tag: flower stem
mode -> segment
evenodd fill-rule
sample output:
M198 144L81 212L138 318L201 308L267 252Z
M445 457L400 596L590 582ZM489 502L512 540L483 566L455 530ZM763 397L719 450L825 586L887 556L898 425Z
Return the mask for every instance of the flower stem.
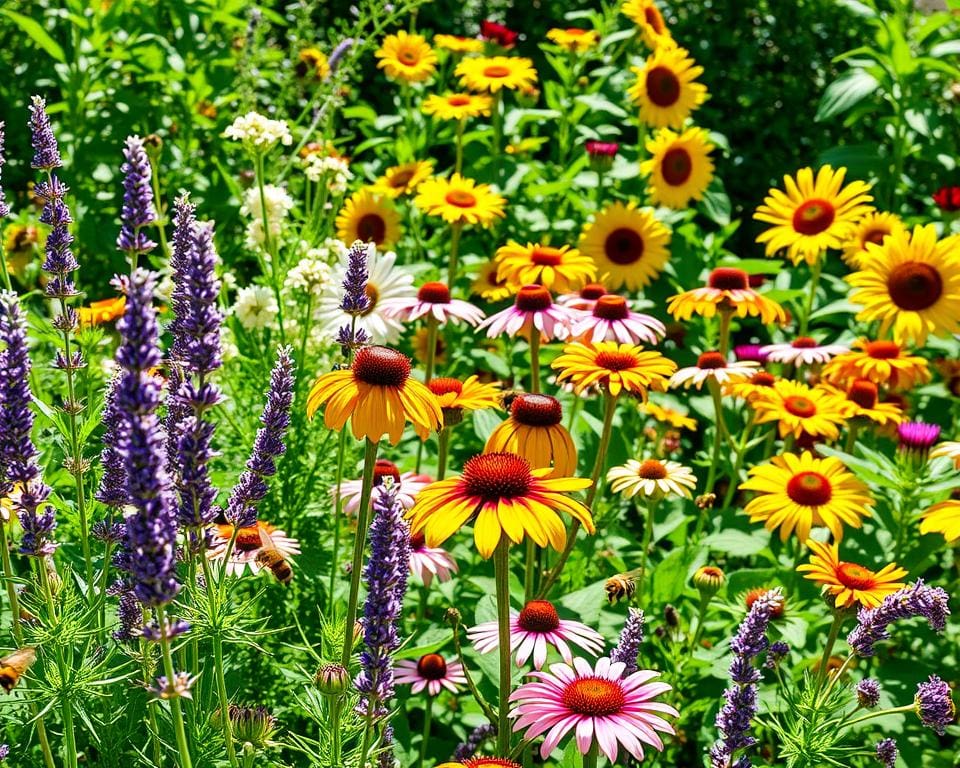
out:
M845 612L835 609L833 621L828 636L821 659L817 675L818 685L822 683L826 679L827 667L832 651L839 634L842 624Z
M450 432L448 427L442 427L438 435L438 462L437 479L440 480L444 479L447 465Z
M428 695L426 698L425 712L421 743L419 753L418 768L424 768L426 757L427 748L429 741L432 722L433 706L433 696Z
M655 518L655 512L660 499L649 499L647 502L647 513L642 552L641 553L641 562L640 573L638 579L637 591L638 599L642 599L643 591L647 573L650 551L653 540L653 533Z
M373 483L373 478L378 446L378 442L366 438L366 441L358 522L354 543L350 588L340 665L348 669L352 651L354 628L356 621L363 557L370 514L370 500Z
M533 539L528 537L526 542L525 563L524 594L525 603L530 601L533 596L535 587L537 555L536 545Z
M730 345L730 328L733 309L721 307L719 311L720 318L719 341L719 351L725 360L729 353Z
M800 321L798 336L805 336L807 332L822 269L822 257L820 257L811 268L811 281L805 302L804 311Z
M181 768L192 768L192 764L179 697L175 695L170 701L171 713L178 749L178 761ZM164 610L163 606L157 606L156 610L159 632L164 671L169 684L173 684L175 677L169 638L167 636L167 630Z
M916 705L911 704L902 706L868 713L854 720L848 722L843 725L848 728L860 723L874 718L888 715L908 712L914 710Z
M497 753L502 757L507 757L510 753L509 697L511 692L510 633L509 552L509 541L502 536L494 554L494 561L499 637L498 647L499 657L499 697L497 747Z
M709 379L708 384L713 401L716 418L712 454L705 491L707 493L712 493L716 482L721 452L723 434L725 429L723 414L723 409L719 386L714 379ZM700 517L697 530L697 539L702 531L704 515Z
M429 315L427 319L427 356L425 374L425 383L429 383L433 377L435 367L436 349L438 330L438 321L433 315Z
M221 715L221 726L228 758L232 767L237 768L238 766L229 714L229 698L226 690L222 638L218 626L214 631L212 639L214 654L214 663L217 688L217 693ZM216 597L216 592L208 558L201 552L201 563L211 612L215 613L219 621L219 606Z
M339 437L335 486L335 501L332 513L333 539L328 594L328 615L332 616L334 608L335 583L339 561L340 545L340 535L342 508L342 487L346 437L346 430L341 430Z
M465 118L458 120L456 132L456 150L455 173L461 174L463 162L463 138L466 119Z
M453 628L453 635L454 649L458 660L463 668L463 672L468 689L491 724L497 722L497 716L492 707L483 696L478 689L474 680L469 671L469 667L466 662L463 655L460 634L461 627L459 617Z
M531 392L535 394L539 394L541 390L540 381L540 345L541 341L539 329L531 326L529 345L531 360Z
M587 753L582 756L582 764L583 768L596 768L598 764L599 754L599 746L595 737Z
M451 237L448 267L447 281L448 287L452 289L457 276L459 248L460 240L463 224L463 222L456 222L451 225Z

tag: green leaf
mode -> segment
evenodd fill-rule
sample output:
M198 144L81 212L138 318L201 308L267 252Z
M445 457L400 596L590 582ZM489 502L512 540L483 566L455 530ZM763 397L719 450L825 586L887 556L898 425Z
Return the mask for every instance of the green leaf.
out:
M46 31L38 22L31 18L11 10L0 10L2 14L6 16L19 26L30 38L52 58L60 63L66 63L66 57L62 48Z
M721 185L713 185L705 192L700 205L702 211L707 218L720 226L725 226L730 223L731 213L731 205L730 198L723 189Z
M769 545L769 533L764 530L756 531L749 533L736 530L727 530L713 533L704 540L704 544L711 549L723 552L729 555L744 557L757 554Z
M815 116L815 122L822 122L847 111L868 96L876 92L879 84L875 77L867 71L862 69L851 69L839 77L827 87L822 98Z
M937 44L931 47L928 55L934 58L942 58L946 56L960 55L960 39L952 39Z
M617 118L625 118L629 115L623 108L615 104L600 94L585 94L576 96L574 100L586 106L593 112L605 112Z

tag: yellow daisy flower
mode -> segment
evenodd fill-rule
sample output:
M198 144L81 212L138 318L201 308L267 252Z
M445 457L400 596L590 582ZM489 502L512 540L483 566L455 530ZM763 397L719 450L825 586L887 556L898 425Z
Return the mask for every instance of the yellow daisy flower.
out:
M427 214L441 217L449 223L467 223L487 226L497 218L504 216L505 199L493 192L489 185L481 184L455 173L450 179L434 178L427 180L420 185L415 201L416 205Z
M848 275L846 279L854 288L848 300L864 307L856 316L856 320L869 321L880 320L880 336L892 331L894 340L900 344L912 343L922 347L929 334L939 336L960 333L960 236L951 236L938 241L935 224L915 227L911 236L904 232L887 237L881 245L869 244L861 271Z
M511 288L518 289L524 285L539 284L556 293L567 293L576 291L596 276L596 265L591 258L566 245L557 247L527 243L526 247L512 240L497 250L495 260L498 266L497 278L509 284Z
M835 440L839 435L839 427L845 422L840 397L822 388L812 388L802 383L788 380L779 380L767 391L750 403L757 414L756 419L758 424L777 422L780 436L784 439L788 434L798 438L804 434Z
M517 396L511 404L509 417L492 431L486 443L484 453L508 452L517 454L527 460L533 469L552 468L558 476L570 476L577 471L577 450L569 433L562 423L563 412L561 404L556 398L546 395L525 393Z
M402 30L384 38L382 45L374 54L379 60L377 66L385 71L388 77L410 83L421 82L433 76L436 71L437 56L427 43L424 37L418 34L411 34Z
M469 58L461 60L454 73L461 78L461 85L475 91L496 93L503 88L514 90L523 90L533 87L537 80L537 74L530 59L519 57L494 56Z
M422 104L423 112L442 120L463 120L467 118L490 115L492 103L492 99L488 96L483 94L457 93L449 93L442 95L433 94L427 97Z
M501 407L500 383L481 383L477 375L472 375L463 381L449 377L436 377L427 382L427 388L436 396L443 414L443 426L454 426L462 421L464 412ZM430 433L418 426L418 434L424 441Z
M126 296L119 296L91 302L90 307L78 307L77 311L79 323L82 328L96 326L114 321L123 315L126 307Z
M866 338L861 338L853 342L851 351L837 356L826 365L822 373L824 379L830 383L845 386L850 382L857 379L865 379L890 388L908 390L931 379L931 374L927 360L921 357L909 354L901 345L889 340L870 340Z
M452 52L461 54L466 53L479 53L483 51L483 41L478 39L446 34L436 34L433 38L433 44L438 48Z
M631 201L626 204L618 202L608 205L582 232L579 245L581 253L593 259L597 266L600 278L609 289L617 290L625 286L630 290L637 290L650 284L661 272L669 257L670 231L648 210L637 209L636 204Z
M430 176L433 171L433 161L413 161L388 168L384 175L378 178L371 188L372 192L394 199L406 194L412 194L419 184Z
M802 168L795 177L784 176L785 192L774 188L754 214L754 219L773 225L757 237L757 242L765 244L766 255L772 256L783 250L795 266L804 261L810 265L814 265L827 249L841 249L852 235L859 220L872 211L869 185L861 181L853 181L843 187L846 168L833 169L828 165L820 168L815 177L812 168Z
M344 243L348 245L357 240L364 242L372 242L379 247L396 243L400 236L399 215L389 200L374 194L370 189L365 188L358 191L346 200L336 219L337 237Z
M949 544L960 538L960 500L948 499L948 500L935 504L930 507L921 514L920 532L924 534L931 533L941 533Z
M806 543L812 552L809 563L798 566L796 571L806 574L805 578L821 585L826 593L832 595L836 608L848 608L858 605L868 608L877 608L886 597L904 587L904 583L897 581L907 575L907 571L893 563L887 565L875 573L863 565L839 560L839 547L836 542L828 544L811 539Z
M298 55L299 64L297 68L297 72L299 76L304 77L311 73L317 80L324 80L329 76L331 71L326 54L314 47L310 47L300 51Z
M777 377L765 370L756 371L748 380L726 382L722 388L723 394L742 399L749 403L759 398L765 397L777 382Z
M498 276L499 267L494 261L488 261L482 265L471 286L471 293L479 296L489 302L497 302L514 294L519 289L514 289Z
M595 344L576 342L565 345L562 353L551 364L554 369L558 370L557 381L569 380L577 394L593 385L601 386L615 398L623 391L639 395L645 401L649 389L665 391L668 378L677 368L676 363L655 351L645 351L639 346L611 341L603 341Z
M714 165L709 155L714 147L705 128L689 128L680 135L664 127L645 143L649 159L640 164L640 173L648 178L648 190L651 202L677 209L685 208L691 200L700 200L712 181L714 173Z
M895 426L903 421L905 417L900 407L896 403L880 401L878 388L876 384L866 379L859 379L852 381L846 391L835 390L828 385L820 385L837 395L840 399L841 411L846 419L859 418L865 418L882 426L890 424Z
M680 128L687 119L708 97L706 86L696 81L697 77L703 73L703 68L695 64L685 49L660 47L649 56L643 67L631 67L632 71L637 75L637 80L628 90L628 94L640 108L640 119L646 124L655 128L669 127Z
M677 429L686 429L694 432L697 428L697 421L685 414L671 408L649 401L641 406L640 410L647 415L659 422L667 424Z
M649 48L654 49L673 46L675 43L660 11L653 0L626 0L621 8L621 12L633 21L637 26L644 42Z
M596 46L599 42L599 36L596 31L576 28L553 28L547 31L547 38L559 46L571 52L582 53Z
M867 253L867 244L872 243L880 246L888 236L894 234L905 234L904 225L899 217L891 213L874 211L865 215L858 223L843 247L842 257L846 264L855 269L862 269L864 259Z

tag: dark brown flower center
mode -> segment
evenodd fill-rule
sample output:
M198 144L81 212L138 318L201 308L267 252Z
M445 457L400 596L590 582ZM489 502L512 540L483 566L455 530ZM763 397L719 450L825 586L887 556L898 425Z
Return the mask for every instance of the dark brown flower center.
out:
M766 371L759 371L752 376L750 382L751 384L762 387L773 387L776 381L776 377L772 374Z
M386 233L386 224L383 218L379 214L373 213L369 213L362 216L357 223L357 235L359 239L365 242L372 242L378 245L383 244Z
M875 383L868 380L858 379L851 384L848 390L847 399L866 409L871 409L875 407L878 399L878 389Z
M887 286L891 299L900 309L908 311L922 311L931 307L937 303L943 292L943 283L941 275L932 265L921 262L906 262L897 266L891 271L887 280Z
M626 227L621 227L611 232L607 237L604 244L605 256L612 262L619 265L625 265L632 264L640 260L643 255L645 247L642 236L636 230Z
M536 285L528 285L522 287L518 292L515 301L515 305L517 309L525 312L534 312L543 311L551 307L552 303L552 298L550 292L542 286Z
M437 304L449 304L451 300L450 290L444 283L436 282L429 282L422 285L418 292L418 300L422 302Z
M658 9L651 6L649 6L644 9L644 17L646 22L653 30L657 34L662 34L666 29L664 21Z
M372 346L359 349L353 363L352 368L355 378L367 384L388 387L401 387L407 382L411 369L410 360L398 351L383 346Z
M559 249L547 246L537 246L531 251L530 258L532 263L539 266L557 266L561 264L563 260L563 252Z
M796 338L791 343L791 347L799 349L817 348L818 344L816 340L810 337L801 336Z
M593 315L598 318L610 320L619 320L626 319L629 315L629 309L625 298L621 296L612 294L607 294L599 298L594 306Z
M414 176L414 170L406 169L396 172L389 180L389 185L393 188L404 188Z
M828 503L832 497L832 489L830 481L822 474L810 471L804 471L793 476L787 483L787 495L794 502L803 506L817 507Z
M708 281L708 286L720 290L743 290L748 288L749 284L749 278L746 272L739 269L727 267L720 267L711 271Z
M511 499L524 496L528 492L532 478L529 463L521 457L511 453L488 453L473 457L465 463L462 476L466 495L480 498L486 502L494 502L504 499Z
M530 600L519 613L518 623L522 629L529 632L544 633L552 632L558 628L560 621L557 611L549 601L543 600Z
M726 359L719 351L709 351L703 353L698 357L697 366L700 370L711 369L718 369L726 367Z
M661 461L654 459L647 459L641 463L637 471L637 475L641 478L646 479L657 480L664 479L668 476L667 469Z
M586 300L597 300L607 293L606 289L602 284L596 283L589 283L582 288L580 292L580 297Z
M678 101L681 91L681 84L675 73L669 68L662 66L657 66L649 70L646 74L646 88L649 99L657 106L663 108L670 107Z
M411 534L410 541L410 548L415 551L422 549L426 543L424 531L419 531L416 533Z
M686 149L680 148L674 148L667 151L663 157L661 170L664 180L669 184L673 186L678 186L682 185L689 179L692 172L692 160Z
M400 479L400 473L398 467L391 461L384 459L377 459L375 463L373 476L374 480L374 485L381 485L387 476L392 478L395 483L399 483Z
M828 201L821 199L810 199L803 202L795 211L793 217L793 227L798 233L809 236L818 234L828 229L832 224L835 218L835 210L833 205Z
M637 365L637 358L629 352L616 350L610 351L605 350L598 353L595 358L595 362L598 367L617 372L629 369Z
M884 360L893 359L897 359L900 355L900 346L893 341L881 340L876 341L871 341L866 343L864 348L868 356L874 359L880 359Z
M862 243L872 243L877 245L881 245L886 237L891 234L890 228L883 226L877 226L863 233L862 238Z
M561 698L563 705L576 714L591 717L602 717L614 715L621 711L626 701L622 688L617 682L608 679L596 677L583 677L575 680L567 685L562 694Z
M447 673L447 665L443 657L438 654L432 653L421 657L417 664L417 672L424 678L431 681L435 681L443 679Z
M540 426L544 427L559 424L562 419L562 407L558 399L550 396L537 394L520 394L513 402L511 406L511 415L515 421L526 426Z

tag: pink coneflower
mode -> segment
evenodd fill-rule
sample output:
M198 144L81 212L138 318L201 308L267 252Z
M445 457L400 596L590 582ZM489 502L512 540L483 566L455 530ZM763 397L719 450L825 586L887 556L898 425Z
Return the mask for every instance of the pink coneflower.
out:
M425 587L429 587L435 575L441 584L449 581L458 570L457 564L453 558L446 550L436 547L426 547L425 535L421 532L411 536L410 547L409 568L412 574L422 582Z
M521 288L515 297L515 305L489 317L481 323L479 327L488 329L488 337L495 338L505 333L512 337L520 334L527 339L531 339L531 330L535 328L540 332L540 340L544 342L566 338L569 334L570 310L555 304L549 291L541 285L526 285Z
M543 758L548 758L568 732L575 731L578 751L587 755L595 740L611 764L616 764L620 745L638 761L644 758L643 743L661 752L664 745L657 732L675 734L673 727L657 713L678 717L678 711L654 698L672 689L668 684L650 681L659 676L657 671L639 670L624 678L625 664L601 657L593 668L584 659L576 658L572 666L560 663L551 665L549 673L540 671L531 673L537 680L520 686L509 698L517 704L509 715L515 718L514 731L525 730L524 737L529 740L546 733L540 752Z
M594 140L586 140L585 145L586 152L592 157L597 156L613 157L618 153L619 145L617 142L606 142Z
M670 388L676 388L682 386L687 389L694 385L698 391L707 380L714 379L719 385L750 379L759 366L755 361L744 361L728 362L718 351L708 351L699 356L696 366L687 367L674 372L669 381Z
M769 361L797 365L806 365L823 364L830 361L834 356L851 351L848 347L837 344L819 344L814 338L802 336L797 338L788 344L773 344L762 347L762 352L766 352Z
M374 470L374 485L371 491L371 504L378 499L383 490L383 482L386 477L392 477L397 500L405 510L411 509L418 493L433 481L429 476L408 471L401 473L394 463L384 459L377 459ZM362 479L344 481L341 485L341 494L344 513L354 516L359 508L362 488ZM331 497L336 498L336 485L330 488Z
M452 299L448 286L439 282L428 282L421 286L416 297L400 298L382 302L381 306L385 314L390 318L411 321L427 316L432 316L441 325L462 320L474 327L484 319L484 313L471 303L457 299Z
M625 298L614 294L607 294L598 299L591 311L576 312L570 326L570 334L572 338L595 343L604 340L615 340L622 343L637 344L644 342L655 346L665 334L666 330L663 323L651 316L631 311Z
M418 661L406 660L397 661L395 667L395 682L400 683L407 683L412 685L411 691L415 694L427 689L430 696L437 696L444 687L455 694L458 690L457 685L466 684L467 680L463 673L462 665L455 661L448 662L440 654L431 653L421 657Z
M572 663L573 655L568 643L572 643L594 655L603 651L604 641L602 635L586 625L576 621L562 620L552 604L545 600L530 600L519 613L511 608L510 635L511 653L516 652L516 666L523 666L532 654L535 668L541 670L546 661L548 644L555 647L567 663ZM485 653L495 650L499 647L498 624L496 620L482 623L468 630L468 636L478 652Z
M556 304L569 309L586 311L588 312L592 311L596 303L600 298L608 293L605 287L599 283L587 283L579 292L564 294L557 297Z
M768 354L764 351L765 347L757 344L746 344L744 345L738 345L733 348L734 354L738 361L751 361L756 362L762 365L768 360Z
M260 520L253 526L237 528L235 542L226 566L226 573L235 576L242 576L248 566L254 575L263 569L257 559L265 548L265 538L269 538L270 549L276 549L289 563L293 556L301 554L298 540L287 536L283 530L276 528L266 521ZM227 545L234 534L234 526L230 524L217 524L216 529L218 538L208 552L209 560L221 561L226 554Z

